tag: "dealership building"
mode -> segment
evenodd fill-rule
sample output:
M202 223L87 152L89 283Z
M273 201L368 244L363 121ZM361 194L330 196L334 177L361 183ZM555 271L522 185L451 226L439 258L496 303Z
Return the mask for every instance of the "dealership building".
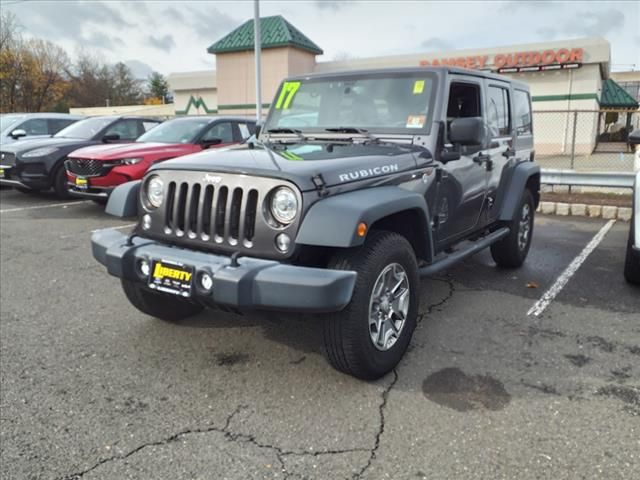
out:
M575 153L590 154L596 147L596 140L607 122L614 121L602 111L613 110L619 111L614 120L628 129L638 126L638 87L640 83L640 72L624 73L625 89L616 82L612 73L610 45L604 38L589 38L489 48L362 58L339 61L316 61L324 50L281 16L261 18L262 51L261 56L263 109L267 109L281 80L288 76L320 72L401 67L453 66L494 72L526 82L530 86L534 112L557 112L552 115L534 115L537 151L542 154L564 153L575 136ZM218 114L255 114L255 77L253 20L249 20L210 46L207 51L216 57L216 70L170 74L168 79L174 94L175 113L179 115ZM630 92L636 91L636 99Z

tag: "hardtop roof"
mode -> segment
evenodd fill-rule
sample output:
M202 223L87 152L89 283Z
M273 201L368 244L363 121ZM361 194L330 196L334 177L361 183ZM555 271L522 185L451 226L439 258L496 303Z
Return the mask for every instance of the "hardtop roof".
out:
M526 83L487 71L466 69L458 67L440 66L430 66L428 67L404 67L372 69L351 70L347 70L299 75L288 77L287 80L300 80L308 78L329 78L345 76L361 76L390 73L396 72L401 73L410 73L433 72L440 76L451 74L471 76L496 80L509 83L522 89L529 90L529 86Z

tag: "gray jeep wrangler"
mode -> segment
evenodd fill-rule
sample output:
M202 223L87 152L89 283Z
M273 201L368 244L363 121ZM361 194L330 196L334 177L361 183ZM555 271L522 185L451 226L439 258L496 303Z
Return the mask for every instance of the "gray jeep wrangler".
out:
M215 306L228 310L271 310L320 313L324 322L324 341L329 362L337 369L363 379L379 378L397 365L409 345L419 311L420 277L434 274L487 247L500 267L518 267L524 262L530 247L534 216L539 199L540 171L534 160L530 97L527 85L488 73L454 68L410 68L311 75L286 79L280 86L260 134L253 143L218 152L204 152L161 163L151 169L142 181L119 186L108 201L107 212L119 216L138 215L139 223L130 236L114 230L102 230L92 236L93 256L119 279L130 302L143 313L173 322Z

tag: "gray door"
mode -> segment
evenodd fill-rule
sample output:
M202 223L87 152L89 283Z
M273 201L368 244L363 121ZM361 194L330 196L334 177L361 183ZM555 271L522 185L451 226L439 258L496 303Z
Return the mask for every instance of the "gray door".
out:
M436 201L435 213L438 219L437 236L439 244L452 241L477 227L484 203L487 183L487 175L486 166L474 159L482 152L482 146L476 147L460 147L461 159L447 162L443 167L443 173ZM460 75L451 75L448 89L447 110L447 131L450 124L455 118L470 117L484 117L484 101L482 87L482 79ZM446 137L445 142L448 148L455 148Z

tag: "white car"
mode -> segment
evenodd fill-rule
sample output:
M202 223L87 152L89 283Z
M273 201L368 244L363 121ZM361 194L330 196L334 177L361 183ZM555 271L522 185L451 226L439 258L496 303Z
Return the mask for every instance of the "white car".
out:
M633 201L633 212L627 247L624 274L627 281L636 284L640 284L640 168L637 168L634 186ZM636 167L640 166L640 130L636 130L629 135L629 144L635 145Z

